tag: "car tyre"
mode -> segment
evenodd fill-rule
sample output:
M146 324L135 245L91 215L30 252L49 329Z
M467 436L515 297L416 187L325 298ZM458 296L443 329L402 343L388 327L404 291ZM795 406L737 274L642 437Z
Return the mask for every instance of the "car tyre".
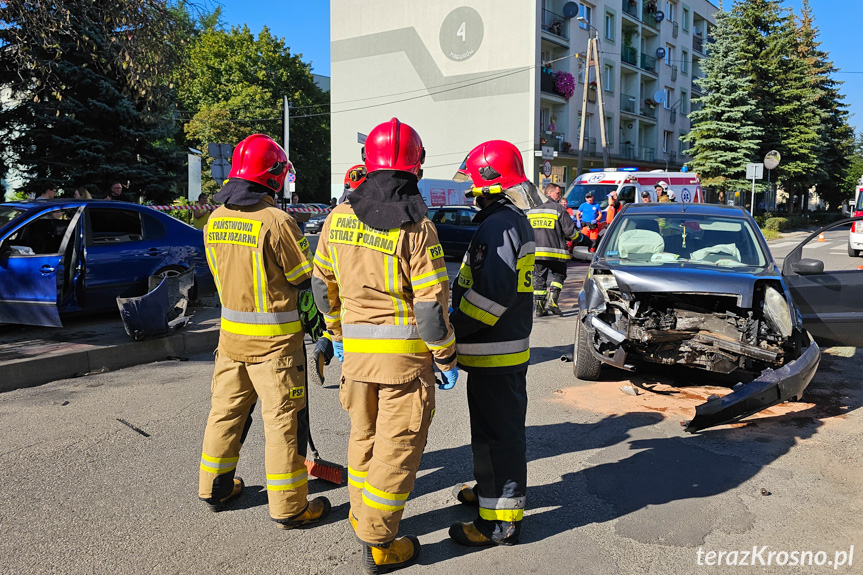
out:
M576 320L576 331L573 352L573 371L575 376L579 379L590 381L595 381L599 379L600 371L602 363L594 357L589 348L588 334L582 323L580 318Z
M857 250L853 249L849 238L847 249L848 256L853 257L859 257L860 254L860 250Z

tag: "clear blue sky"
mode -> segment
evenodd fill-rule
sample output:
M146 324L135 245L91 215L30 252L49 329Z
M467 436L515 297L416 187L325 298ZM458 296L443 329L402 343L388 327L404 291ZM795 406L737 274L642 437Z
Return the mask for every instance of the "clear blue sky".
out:
M230 25L248 24L251 30L256 33L266 24L276 36L284 37L292 52L302 54L304 61L312 61L314 73L328 76L330 72L329 52L329 0L290 0L278 2L274 0L222 0L224 19ZM810 0L824 50L829 52L834 63L841 71L835 78L844 82L841 90L852 114L851 123L858 131L863 130L863 62L860 37L863 33L863 0ZM799 12L803 0L784 0L784 4ZM732 0L723 0L726 10L732 4Z

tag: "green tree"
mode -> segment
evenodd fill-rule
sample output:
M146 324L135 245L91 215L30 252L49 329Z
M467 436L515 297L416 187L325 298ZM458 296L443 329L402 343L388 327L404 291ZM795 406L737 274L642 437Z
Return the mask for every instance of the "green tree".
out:
M760 115L750 97L752 88L751 81L743 72L740 65L740 51L735 27L730 14L719 11L716 15L716 26L712 31L712 39L707 46L707 57L702 66L705 76L696 81L704 94L692 101L699 106L694 107L689 116L692 126L691 131L681 139L691 144L689 152L692 158L686 165L699 174L704 185L715 186L722 191L744 184L745 165L753 161L761 143L763 132L760 123Z
M30 189L39 189L47 180L57 185L95 185L105 193L113 180L130 184L132 192L160 200L170 195L171 182L175 180L180 158L171 137L174 124L172 86L166 81L177 61L183 31L166 0L130 0L118 3L71 0L56 3L9 0L0 6L0 84L11 96L0 110L0 128L6 163L22 168Z
M811 85L817 90L818 94L813 111L820 120L819 130L818 165L813 182L820 196L832 207L837 205L844 199L853 194L853 185L847 188L843 186L850 159L854 151L854 133L849 123L849 114L843 96L839 90L842 83L832 77L838 70L829 58L829 54L819 48L818 32L808 0L804 0L799 20L798 33L798 53L805 61L809 69Z
M848 163L840 179L840 185L842 190L846 192L845 196L854 201L854 193L863 175L863 131L853 140L846 157Z
M189 48L186 65L177 74L180 105L191 117L184 130L190 144L205 150L208 143L224 142L234 144L252 133L263 133L282 141L283 96L287 96L292 106L288 155L297 172L297 190L303 201L326 201L330 193L329 140L329 115L325 106L327 97L314 83L311 73L311 65L303 61L301 55L291 53L283 38L274 37L266 27L255 37L247 26L225 29L217 22L211 20ZM218 188L220 184L204 173L201 186L210 191ZM211 164L205 157L205 167Z
M763 119L764 136L756 157L762 158L767 151L775 149L782 154L782 162L775 172L776 179L791 197L806 195L818 171L818 155L821 142L819 127L822 117L815 104L820 96L819 90L812 84L809 65L799 54L797 32L792 13L781 6L780 0L738 0L732 9L740 50L740 66L751 82L751 96ZM788 202L788 212L793 211L794 202Z

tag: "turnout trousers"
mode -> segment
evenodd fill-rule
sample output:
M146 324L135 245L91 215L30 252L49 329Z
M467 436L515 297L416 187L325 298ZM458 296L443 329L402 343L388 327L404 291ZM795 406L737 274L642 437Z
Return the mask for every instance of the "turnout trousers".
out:
M340 400L343 407L350 415L351 427L348 451L348 476L350 503L350 512L357 520L356 536L369 545L384 545L395 539L406 501L413 487L435 407L434 373L430 369L408 383L391 385L357 381L341 377Z
M474 522L477 529L485 536L496 541L519 535L525 504L527 473L525 423L527 403L526 368L515 373L503 374L473 370L468 374L467 391L471 430L471 447L473 455L474 475L477 482L476 492L479 500L479 518Z
M550 292L552 299L556 302L563 287L563 284L567 276L567 261L563 260L556 261L536 259L535 264L533 282L534 280L534 296L535 300L545 301ZM550 285L547 284L547 277L550 270L552 278Z
M199 476L199 498L224 497L231 493L236 468L242 444L251 424L251 415L257 400L261 400L261 413L265 434L265 464L270 515L275 520L291 519L306 509L308 491L305 458L308 435L308 420L306 412L305 349L300 349L291 355L257 363L235 361L222 354L217 355L211 387L212 402L204 437Z

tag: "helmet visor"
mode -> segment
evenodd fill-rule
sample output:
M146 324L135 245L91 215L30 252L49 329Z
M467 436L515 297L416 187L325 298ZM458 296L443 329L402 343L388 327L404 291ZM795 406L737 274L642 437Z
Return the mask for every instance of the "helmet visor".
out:
M459 168L453 177L452 180L456 182L461 183L465 182L471 179L466 166L468 157L467 155Z

